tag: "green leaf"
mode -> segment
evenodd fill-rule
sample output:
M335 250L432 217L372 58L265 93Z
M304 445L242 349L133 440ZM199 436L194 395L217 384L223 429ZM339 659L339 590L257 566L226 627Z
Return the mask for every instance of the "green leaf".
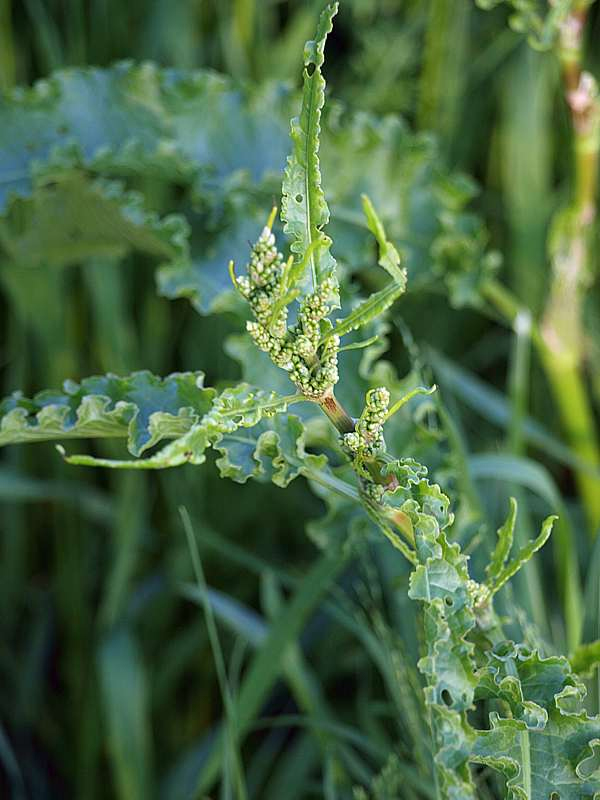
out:
M254 656L246 671L236 699L236 718L240 736L247 732L252 722L258 713L274 683L285 667L285 656L290 644L296 641L313 609L347 563L350 552L340 553L336 551L322 554L313 564L299 583L295 592L270 625L268 636L260 650ZM217 741L212 747L201 772L190 786L187 796L196 796L203 790L208 790L217 776L222 753Z
M81 262L92 257L121 258L132 250L144 252L172 266L189 260L188 244L189 226L182 216L172 215L162 218L146 209L140 193L125 190L120 183L99 178L92 180L84 173L71 170L46 179L36 179L32 193L28 198L12 198L0 220L0 249L5 251L8 261L20 267L46 267L50 265L63 266Z
M288 147L288 123L295 96L283 85L270 83L260 88L243 87L213 72L165 70L151 64L122 63L106 69L65 69L30 90L17 90L0 98L0 210L4 210L12 196L26 197L46 186L50 200L52 182L93 181L98 177L139 178L149 176L192 189L202 208L190 214L193 260L157 252L166 265L157 272L160 291L168 297L188 297L202 314L231 307L233 295L225 268L230 257L243 260L278 186ZM316 167L314 189L312 248L297 245L326 271L333 265L328 238L321 232L329 213L320 186L318 157L325 172L336 177L326 196L335 213L329 225L338 252L350 269L360 269L370 261L371 247L360 208L360 194L369 193L391 238L397 243L414 289L439 282L439 273L459 273L481 262L482 248L466 251L468 241L484 241L485 232L471 236L464 209L474 194L472 181L446 170L430 135L411 133L400 117L353 114L332 102L320 121L323 79L319 65L310 76L305 70L305 113L298 122L317 133L316 122L324 128L320 154L307 150L309 139L302 135L294 141L293 173L302 182L302 163ZM86 203L62 207L74 216L67 226L75 238L61 243L60 255L75 253L79 236L89 249L95 242L84 234L90 221L97 232L100 221L88 219L93 206L104 216L104 201L79 185ZM320 60L330 22L323 19L313 47L308 50L307 63ZM112 232L104 231L98 247L118 246L125 253L132 248ZM297 236L307 236L306 221L291 202ZM117 205L108 212L118 220L117 229L130 224ZM158 245L146 245L133 245L153 254ZM15 216L10 241L18 234ZM37 236L34 218L30 216L33 236ZM87 219L84 230L77 220ZM298 251L297 265L304 259Z
M596 641L579 645L569 659L573 672L585 677L591 677L600 663L600 639Z
M377 241L379 249L379 263L391 276L398 284L406 285L406 271L400 267L400 257L394 245L387 239L384 227L375 210L371 201L367 195L363 194L361 198L364 211L369 229L373 234Z
M434 271L445 280L452 305L457 308L468 306L478 307L482 305L481 286L495 276L502 262L500 254L496 251L488 251L489 234L482 220L474 214L445 208L440 214L440 231L432 245L431 251L434 262Z
M284 487L309 464L316 469L324 465L324 458L306 454L304 447L304 427L298 418L285 416L263 424L253 437L243 437L237 429L255 427L265 417L284 412L288 403L303 399L298 396L282 396L242 383L217 394L216 390L203 387L203 373L174 374L162 380L144 370L125 377L110 375L86 378L79 384L66 380L63 391L43 391L30 400L17 392L0 403L0 446L13 443L82 438L126 438L129 451L137 457L164 439L176 440L148 458L135 460L115 460L82 455L68 456L66 460L73 464L142 469L158 469L188 463L200 464L204 462L206 449L214 445L222 455L217 461L222 475L243 482L249 477L266 477Z
M326 338L328 338L333 335L342 336L353 331L365 326L384 313L404 291L404 285L394 283L390 283L383 289L373 294L368 298L363 301L345 318L337 320L335 326Z
M116 630L108 635L102 642L98 655L101 692L107 731L106 739L116 786L116 794L119 800L148 797L153 783L151 771L151 734L150 707L145 669L141 654L130 632L123 630Z
M89 377L78 383L66 381L62 391L42 391L30 400L18 392L0 402L0 446L15 443L82 438L126 437L129 451L137 457L162 440L182 436L210 409L216 390L203 387L203 372L176 374L160 379L145 370L126 377L111 375Z
M545 800L556 797L572 800L594 795L600 790L600 770L596 767L600 718L586 716L582 703L586 690L571 671L568 661L560 657L543 658L523 645L502 641L502 634L490 604L491 594L468 577L467 560L457 544L450 544L443 529L448 525L447 503L433 515L442 492L421 479L414 470L409 472L404 491L407 497L401 508L413 522L418 563L410 578L409 596L423 603L425 655L418 664L427 681L425 697L430 710L435 768L440 799L449 800L476 799L475 789L468 764L483 764L501 772L507 780L506 800ZM536 541L528 544L508 567L503 566L508 554L516 508L513 503L507 523L500 532L500 544L493 559L494 591L546 540L553 521L549 517ZM474 701L494 700L489 729L477 730L467 715ZM478 648L478 658L485 657L484 666L476 668L474 646L469 639L476 626L496 644L493 649Z
M230 260L242 265L248 258L248 243L255 240L265 223L265 204L269 202L269 197L278 191L278 187L274 182L271 194L266 196L264 202L247 191L231 191L221 204L218 200L211 201L219 205L211 211L216 218L215 222L208 225L196 219L193 224L190 242L191 257L160 266L156 274L159 293L171 299L187 298L199 313L205 314L239 309L243 305L233 290L227 267Z
M0 224L0 245L17 264L75 263L92 255L124 255L134 248L159 258L164 269L158 271L160 290L169 297L189 296L202 313L231 304L232 292L222 268L232 254L246 255L248 239L256 234L251 220L264 218L264 203L280 190L276 177L284 168L291 94L289 88L271 83L262 88L242 87L210 71L182 72L145 64L122 63L106 69L64 69L29 90L17 90L0 97L0 211L9 217ZM173 214L161 221L143 209L138 196L98 177L127 179L153 178L192 189L200 209L190 215L194 231L194 262L189 261L188 223ZM252 209L247 215L239 205Z
M261 391L243 382L233 387L227 389L213 397L211 406L201 418L189 427L188 432L163 448L151 457L135 460L120 460L100 458L84 455L74 455L66 457L68 463L86 466L99 466L121 469L161 469L174 467L189 463L198 465L205 462L207 449L218 445L226 434L232 435L240 428L249 428L254 426L265 417L286 411L288 403L303 399L297 396L282 397L272 392ZM225 470L233 469L225 461L221 463Z
M331 240L322 232L329 219L329 211L322 188L319 158L319 145L321 113L325 99L325 82L322 71L326 38L332 29L332 20L338 9L338 2L328 4L321 14L314 41L307 42L304 50L303 91L300 118L294 118L291 123L292 153L288 158L282 189L282 218L285 222L284 230L292 239L291 249L301 263L306 256L314 288L326 277L334 273L335 262L329 251Z
M481 670L476 699L499 699L510 712L510 717L495 711L490 714L491 730L477 731L472 741L470 761L491 766L507 778L507 800L547 800L554 797L563 800L580 800L585 797L595 797L600 790L600 772L597 768L597 748L600 735L600 718L587 716L583 709L584 687L572 673L567 660L561 657L541 658L537 652L511 642L501 642L488 653L486 666Z
M476 797L467 762L469 743L465 712L471 707L477 682L474 669L473 646L466 638L476 622L473 606L473 595L469 588L469 576L466 557L462 554L458 545L449 543L444 532L451 518L448 514L448 501L438 487L421 480L417 485L409 484L410 497L400 507L412 521L415 538L418 563L410 578L409 596L423 604L425 656L419 661L419 668L426 678L425 700L430 709L435 765L441 797L469 800Z
M492 576L488 585L493 595L528 562L537 551L541 549L548 539L552 531L553 525L558 518L555 514L545 519L542 525L541 531L537 538L529 542L521 548L513 560Z
M228 177L243 170L257 183L269 173L279 172L283 166L286 152L286 125L289 89L271 84L258 90L246 87L243 91L233 82L210 71L185 72L162 68L147 62L138 65L123 61L107 69L75 68L61 70L27 90L15 90L0 97L0 211L11 195L26 196L32 192L34 177L83 168L97 174L151 176L216 189Z
M285 487L307 468L322 469L326 463L327 457L308 454L305 450L305 427L297 416L289 414L278 414L275 418L263 420L250 430L226 435L215 445L215 449L222 454L217 463L221 476L231 478L237 482L244 483L250 478L271 481L281 487Z
M497 579L501 572L510 553L513 542L515 525L518 507L516 499L511 497L509 514L505 522L497 531L498 540L490 562L486 568L486 576L489 582L493 583Z

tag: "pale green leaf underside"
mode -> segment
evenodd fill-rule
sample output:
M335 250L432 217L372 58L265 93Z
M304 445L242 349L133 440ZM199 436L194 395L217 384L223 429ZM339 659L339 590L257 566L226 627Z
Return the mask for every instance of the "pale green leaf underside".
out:
M79 383L66 381L62 391L45 390L28 400L19 391L0 402L0 446L17 443L80 438L126 438L129 451L137 456L164 439L182 436L210 409L216 390L203 387L203 373L174 374L164 379L158 378L145 370L123 377L112 375L89 377Z
M284 413L289 404L302 399L298 395L284 396L243 383L218 393L215 389L203 387L203 373L174 374L162 380L146 371L123 377L111 375L86 378L79 384L67 380L62 391L43 391L30 400L17 392L0 403L0 446L17 443L64 440L78 438L126 438L129 452L137 458L121 460L82 455L65 456L70 463L132 469L160 469L188 463L200 464L205 461L207 448L213 447L219 454L217 464L222 475L243 483L250 477L270 481L284 487L307 468L320 469L325 465L324 457L305 453L305 427L298 417ZM149 457L139 458L144 452L166 439L174 440Z
M217 447L225 435L235 434L239 429L250 428L257 424L266 416L286 412L288 403L299 398L280 397L273 392L262 391L243 383L216 394L209 409L190 426L187 432L148 458L132 460L120 460L94 457L86 455L73 455L65 458L69 463L86 466L99 466L118 469L162 469L174 467L189 463L198 465L206 461L206 451L211 447Z
M297 416L290 414L279 414L271 419L264 419L251 429L226 434L214 448L221 454L216 463L222 476L244 484L249 478L270 481L281 487L285 487L295 478L307 469L322 469L326 463L326 457L307 454L305 450L305 427Z
M422 602L423 610L425 654L418 665L426 680L425 698L431 712L434 758L441 798L475 800L476 796L467 761L468 739L463 715L472 704L477 681L473 667L473 646L465 639L475 624L472 596L468 589L467 560L456 544L449 543L444 532L448 524L447 500L437 486L430 486L425 479L413 484L412 496L400 507L410 516L415 535L418 563L410 578L409 597Z

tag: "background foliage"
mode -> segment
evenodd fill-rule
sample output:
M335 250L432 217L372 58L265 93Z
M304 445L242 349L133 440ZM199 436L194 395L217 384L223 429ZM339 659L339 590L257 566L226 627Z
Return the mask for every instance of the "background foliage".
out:
M417 658L421 651L404 561L351 508L300 478L283 491L272 483L220 481L216 466L145 474L76 469L63 463L51 445L3 449L0 464L0 790L16 798L180 798L210 796L272 798L435 798ZM526 327L506 325L480 287L496 273L534 316L543 313L550 285L549 228L575 186L571 124L556 55L533 47L506 22L515 13L502 3L488 13L467 0L345 0L327 49L328 103L322 131L322 164L335 256L343 271L345 300L386 281L360 209L360 192L369 193L408 269L409 290L377 332L385 346L343 354L340 398L358 415L366 387L383 382L396 394L435 379L440 399L416 398L396 417L390 435L395 452L422 459L454 501L458 533L476 571L484 569L512 494L521 502L517 540L533 538L540 519L555 511L562 517L554 541L499 598L518 635L549 655L598 638L598 553L578 474L598 483L588 455L574 449ZM289 144L289 117L297 111L302 46L314 29L321 2L157 2L0 1L0 303L2 396L19 387L27 394L102 373L204 371L207 384L219 388L239 378L290 393L243 333L244 310L229 285L227 261L243 263L278 191ZM600 390L594 247L584 311L587 337L584 377L593 404ZM476 775L481 798L503 797L498 775L484 769ZM125 448L101 442L89 446L94 456L123 456ZM257 467L228 462L224 468L240 480ZM600 36L600 16L590 8L588 42ZM194 571L185 529L198 546L201 569ZM588 709L597 713L599 689L588 679ZM597 74L598 48L587 47L585 66ZM209 604L195 581L205 575ZM148 445L143 429L134 446Z

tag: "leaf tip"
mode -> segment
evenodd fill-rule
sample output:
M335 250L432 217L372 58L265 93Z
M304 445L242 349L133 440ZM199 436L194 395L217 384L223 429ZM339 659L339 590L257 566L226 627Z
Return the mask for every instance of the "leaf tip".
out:
M237 289L238 287L237 277L235 273L235 265L233 260L230 260L228 264L228 269L230 278L234 287Z
M274 205L272 208L270 213L266 224L266 229L267 227L270 232L272 228L277 214L278 208Z

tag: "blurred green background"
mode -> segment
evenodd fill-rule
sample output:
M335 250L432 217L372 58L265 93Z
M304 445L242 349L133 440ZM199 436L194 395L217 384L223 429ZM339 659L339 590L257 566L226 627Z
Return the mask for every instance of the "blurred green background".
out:
M301 480L284 490L256 482L240 485L219 479L213 464L161 474L108 473L65 466L50 443L2 450L0 461L0 796L15 798L262 798L434 798L427 728L416 665L419 649L402 560L375 536L335 557L319 547L323 530L361 533L366 522L346 519ZM4 396L19 388L29 394L92 374L149 369L158 374L202 368L212 386L252 375L241 313L228 288L227 260L242 260L278 195L289 117L297 111L302 48L314 30L322 2L263 0L0 0L0 193L0 376ZM509 27L504 5L485 13L469 0L344 0L327 48L328 109L322 138L324 187L332 210L331 233L348 294L377 287L374 248L359 214L361 190L369 191L408 267L410 290L389 315L387 362L378 372L439 383L444 412L438 422L407 413L395 439L403 454L421 457L456 500L460 534L478 568L513 493L522 499L523 538L551 510L564 515L563 535L578 566L585 605L584 637L597 638L598 555L590 540L573 475L574 455L565 441L554 402L536 355L477 295L477 280L503 256L501 279L535 316L544 309L550 277L547 241L550 222L573 188L572 133L555 54L537 51ZM556 548L543 553L502 602L524 634L548 649L568 647L563 613L566 582L555 568ZM586 370L591 397L599 391L597 289L591 282L586 310L590 347ZM192 562L179 507L185 507L197 540L210 597L208 611L192 584ZM592 6L587 29L586 66L600 69L600 13ZM177 230L156 223L173 212L188 221L189 254L178 245ZM494 776L480 774L481 797L500 797ZM342 386L354 415L360 411L359 391ZM60 70L33 93L17 91ZM120 450L100 442L91 452L112 455ZM227 674L225 697L219 684L219 664ZM197 69L227 76L189 77ZM346 375L359 363L346 359Z

